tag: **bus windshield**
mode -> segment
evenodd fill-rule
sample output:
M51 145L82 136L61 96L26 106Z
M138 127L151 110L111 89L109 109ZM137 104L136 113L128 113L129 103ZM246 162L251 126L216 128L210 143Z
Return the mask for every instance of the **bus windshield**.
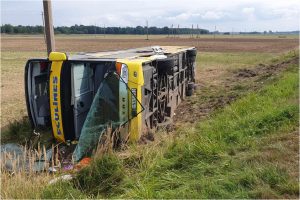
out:
M109 72L101 83L99 88L93 100L92 104L82 128L79 140L73 155L75 161L78 161L85 156L90 156L93 150L96 149L99 139L106 130L110 123L113 129L118 127L126 123L133 117L128 111L128 96L133 95L128 88L126 83L114 72ZM131 96L131 98L135 98L136 101L136 96Z

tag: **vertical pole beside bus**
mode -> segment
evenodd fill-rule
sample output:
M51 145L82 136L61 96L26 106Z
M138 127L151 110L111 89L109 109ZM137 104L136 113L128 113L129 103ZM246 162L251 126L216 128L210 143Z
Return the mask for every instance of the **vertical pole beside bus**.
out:
M148 20L146 20L146 30L147 34L146 32L147 36L146 40L149 40L148 33Z
M46 42L48 55L53 51L55 51L55 50L54 31L52 17L52 11L51 0L43 0L44 15L45 25Z

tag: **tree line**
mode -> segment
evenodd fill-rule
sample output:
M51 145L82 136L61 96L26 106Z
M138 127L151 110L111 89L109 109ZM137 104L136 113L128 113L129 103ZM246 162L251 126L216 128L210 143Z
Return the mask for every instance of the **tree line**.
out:
M159 34L168 34L172 35L179 34L209 34L209 31L204 29L180 28L170 28L166 26L161 28L160 27L152 26L147 29L147 27L140 26L132 27L107 27L91 26L79 25L69 26L71 27L65 26L54 27L55 34L136 34L140 35L145 34ZM12 34L44 34L44 27L39 25L35 26L24 26L22 25L14 26L10 24L6 24L1 26L1 33Z

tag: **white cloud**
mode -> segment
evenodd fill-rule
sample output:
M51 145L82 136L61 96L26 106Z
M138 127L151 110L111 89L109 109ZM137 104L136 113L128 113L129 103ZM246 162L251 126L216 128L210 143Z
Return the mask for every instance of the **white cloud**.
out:
M222 12L210 11L208 11L204 13L201 17L202 19L207 20L217 20L222 18L223 16L224 18L224 13Z
M243 8L242 11L244 14L251 15L255 12L255 8L251 7L245 7L247 8Z
M223 0L191 0L187 1L177 0L112 0L97 0L83 1L75 0L63 1L53 0L53 14L55 26L81 24L89 25L93 24L111 26L130 26L145 25L145 21L148 20L150 26L169 26L172 24L180 24L180 27L189 27L193 24L198 24L203 28L213 30L215 25L222 31L229 31L233 28L236 30L244 30L246 26L247 29L264 31L265 29L280 30L294 30L299 29L299 13L300 1L296 0ZM42 24L41 16L42 6L41 0L29 1L11 1L1 0L1 18L2 24L7 23L16 24L30 25Z
M283 18L292 19L298 17L299 20L299 8L275 8L270 11L270 14L276 17Z
M245 15L247 20L254 21L256 19L255 8L253 7L247 7L242 9L242 13Z

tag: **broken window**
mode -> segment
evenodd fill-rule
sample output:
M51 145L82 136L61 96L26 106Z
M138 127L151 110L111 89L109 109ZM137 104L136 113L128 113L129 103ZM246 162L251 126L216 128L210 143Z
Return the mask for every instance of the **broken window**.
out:
M99 88L95 96L82 128L79 140L73 155L75 161L79 161L81 159L85 156L90 156L97 147L98 142L108 126L111 125L113 129L125 124L132 118L139 114L137 113L128 112L128 98L131 94L131 100L137 103L141 103L137 99L135 94L132 93L125 82L114 72L108 72L104 79L101 83Z

